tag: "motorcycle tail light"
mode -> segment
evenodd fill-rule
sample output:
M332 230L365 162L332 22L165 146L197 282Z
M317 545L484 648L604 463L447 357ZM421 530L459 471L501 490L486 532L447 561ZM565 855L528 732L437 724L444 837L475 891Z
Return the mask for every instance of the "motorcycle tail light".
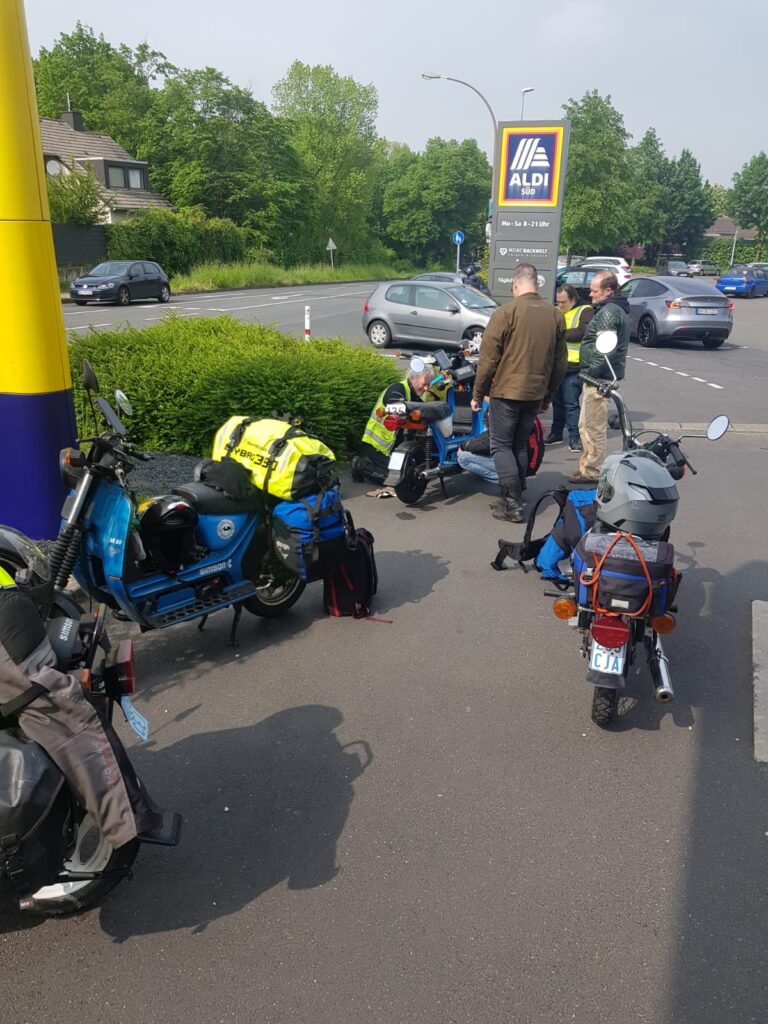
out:
M135 678L133 658L133 649L132 640L128 639L120 642L113 668L114 674L113 680L117 685L122 694L135 694Z
M630 632L627 624L621 617L602 615L598 615L592 626L592 638L604 648L616 648L624 646L629 640Z
M402 424L402 421L400 417L393 415L384 416L383 424L386 429L393 432L399 429Z
M558 619L567 620L575 616L578 610L577 604L573 598L557 598L553 604L553 613Z
M650 617L650 624L653 630L659 634L663 635L672 632L676 626L676 621L675 616L669 613Z
M376 418L381 419L385 416L385 411L384 407L380 406L376 408L375 413Z
M410 414L410 418L418 423L422 418L422 412L417 409Z

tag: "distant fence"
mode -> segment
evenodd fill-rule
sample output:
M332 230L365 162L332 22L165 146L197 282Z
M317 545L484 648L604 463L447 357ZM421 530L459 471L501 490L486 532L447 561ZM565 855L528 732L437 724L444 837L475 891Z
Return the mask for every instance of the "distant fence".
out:
M107 254L106 233L103 226L84 227L71 224L52 224L57 267L61 268L88 267L106 258Z

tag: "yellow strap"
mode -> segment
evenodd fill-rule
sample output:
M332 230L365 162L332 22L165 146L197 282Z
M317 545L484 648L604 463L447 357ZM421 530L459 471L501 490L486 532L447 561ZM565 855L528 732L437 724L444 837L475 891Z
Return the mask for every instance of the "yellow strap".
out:
M0 565L0 589L6 589L15 588L17 585L14 578Z

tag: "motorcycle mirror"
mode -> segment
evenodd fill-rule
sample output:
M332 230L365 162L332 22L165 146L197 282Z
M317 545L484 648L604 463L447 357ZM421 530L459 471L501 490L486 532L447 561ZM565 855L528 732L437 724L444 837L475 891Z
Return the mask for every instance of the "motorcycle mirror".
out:
M709 424L706 431L707 438L712 441L720 439L727 431L730 425L729 418L725 415L721 415L714 418Z
M131 402L122 390L116 389L114 395L116 403L120 411L125 415L129 417L133 416L134 410Z
M598 333L595 344L598 352L604 355L608 355L614 351L618 344L618 337L616 332L608 330Z
M98 395L100 389L97 377L88 360L83 360L83 385L85 389Z
M425 360L419 357L413 357L410 362L410 369L413 374L420 374L426 371L426 365Z

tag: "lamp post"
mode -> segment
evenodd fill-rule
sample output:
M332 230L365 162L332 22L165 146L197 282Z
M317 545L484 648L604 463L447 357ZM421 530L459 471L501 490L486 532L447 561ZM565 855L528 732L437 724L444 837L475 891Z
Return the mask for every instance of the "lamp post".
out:
M534 87L526 87L521 90L521 108L520 121L524 120L524 116L525 98L526 94L534 91Z
M476 88L468 82L449 76L436 73L431 73L422 73L421 77L425 80L443 79L460 84L468 88L478 95L485 105L491 117L493 129L491 153L493 155L495 148L497 128L497 121L494 112L485 96Z

